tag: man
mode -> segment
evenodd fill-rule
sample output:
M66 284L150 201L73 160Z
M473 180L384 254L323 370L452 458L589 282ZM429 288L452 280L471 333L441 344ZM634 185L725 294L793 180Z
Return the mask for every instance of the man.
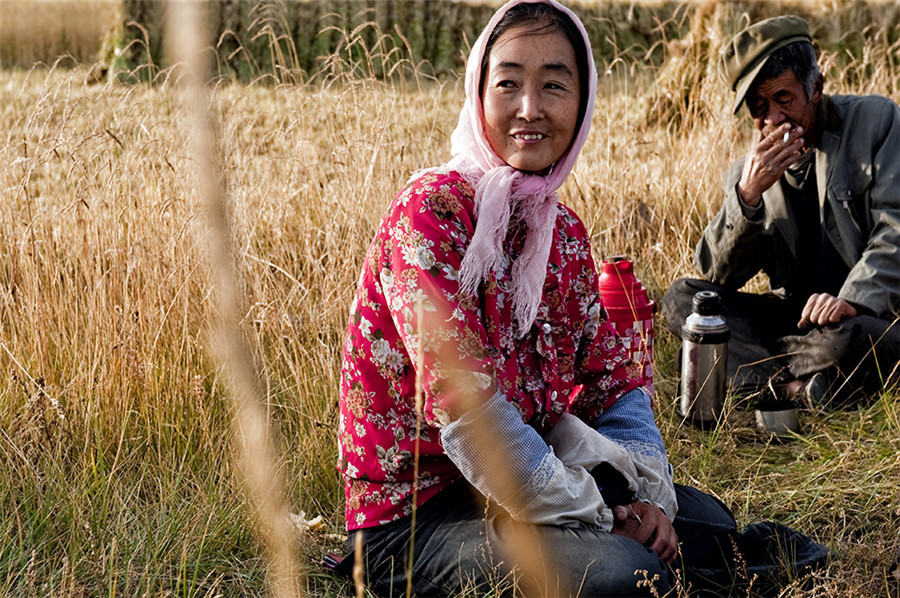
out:
M705 280L677 279L661 304L670 329L677 333L690 311L693 293L707 288L721 293L731 334L727 367L732 391L773 388L780 396L810 405L855 397L858 391L876 391L897 371L900 350L900 108L886 97L823 95L823 77L818 68L807 22L795 15L767 19L739 32L723 51L721 67L735 95L734 113L745 104L757 131L747 155L735 162L725 176L723 207L707 227L696 249L694 264ZM762 295L737 291L760 270L768 276L773 291Z

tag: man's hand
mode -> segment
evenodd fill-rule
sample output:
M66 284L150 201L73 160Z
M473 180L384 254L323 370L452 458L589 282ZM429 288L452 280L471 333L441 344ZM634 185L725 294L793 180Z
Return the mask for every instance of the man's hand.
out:
M821 326L838 323L845 318L857 315L858 311L854 306L844 300L826 293L818 293L810 296L802 311L800 320L797 328L805 329L812 325Z
M628 537L653 550L658 554L661 561L672 564L677 554L677 535L671 523L664 513L657 506L642 502L635 502L628 505L621 505L613 507L614 522L612 533Z
M761 194L775 184L788 168L802 157L801 151L803 144L803 127L792 129L790 124L785 122L768 134L760 137L748 153L738 187L738 191L743 202L750 207L756 207L761 200ZM787 140L784 134L788 134Z

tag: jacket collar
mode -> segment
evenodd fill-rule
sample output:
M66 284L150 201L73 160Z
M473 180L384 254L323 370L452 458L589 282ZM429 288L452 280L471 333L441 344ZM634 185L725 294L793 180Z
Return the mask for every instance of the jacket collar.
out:
M817 107L816 115L817 139L822 137L823 132L835 133L839 131L843 120L840 115L833 97L829 95L823 95Z
M840 115L833 97L824 94L817 108L817 139L814 147L816 158L816 172L819 202L827 221L826 198L826 185L836 164L827 158L836 153L840 144L840 133L843 120Z

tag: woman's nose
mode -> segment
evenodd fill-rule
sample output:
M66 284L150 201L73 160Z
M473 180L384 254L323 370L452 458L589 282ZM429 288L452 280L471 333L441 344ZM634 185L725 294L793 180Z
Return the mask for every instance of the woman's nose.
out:
M539 119L543 114L543 102L539 93L535 90L524 90L521 96L519 108L517 116L522 120L531 121Z

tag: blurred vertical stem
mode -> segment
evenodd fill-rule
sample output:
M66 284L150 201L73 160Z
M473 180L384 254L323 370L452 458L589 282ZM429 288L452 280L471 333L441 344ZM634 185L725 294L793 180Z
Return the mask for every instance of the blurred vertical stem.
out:
M407 598L412 597L412 585L418 493L420 447L421 429L424 403L423 388L424 352L423 305L424 297L421 291L418 292L417 304L418 340L416 362L415 397L416 418L414 456L413 489L410 542L407 566L407 581L406 594Z
M270 591L278 598L301 595L300 572L289 521L289 510L283 481L278 473L277 458L260 394L260 385L252 353L241 326L242 316L239 274L233 254L227 192L219 162L215 123L206 82L211 77L206 66L211 42L201 24L208 7L204 0L170 1L167 7L169 38L172 43L172 53L185 68L182 78L184 108L192 127L192 155L198 170L196 180L209 217L207 232L209 255L219 319L213 326L213 345L231 387L233 412L232 433L233 448L259 522L260 538L267 551Z

